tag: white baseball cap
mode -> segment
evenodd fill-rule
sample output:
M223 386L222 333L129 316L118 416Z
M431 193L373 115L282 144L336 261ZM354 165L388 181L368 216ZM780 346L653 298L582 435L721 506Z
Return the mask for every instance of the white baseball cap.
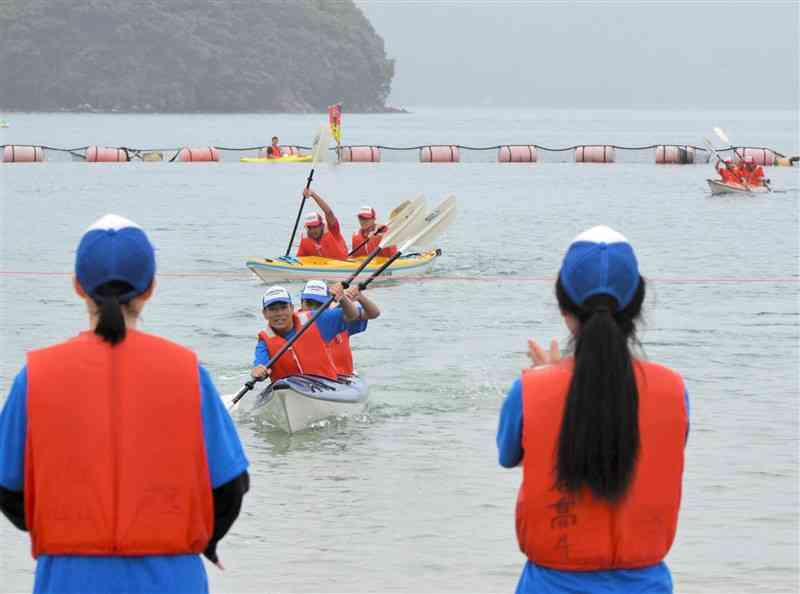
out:
M301 299L306 300L310 300L323 303L329 298L328 289L326 282L321 280L309 280L306 284L301 294Z
M266 308L271 304L280 302L292 304L291 296L285 288L277 285L273 285L267 289L262 298L262 309Z
M304 223L306 228L315 227L322 225L324 221L322 217L318 212L312 212L306 215Z
M376 213L374 209L370 206L364 205L366 206L362 206L358 212L358 218L363 219L376 219Z

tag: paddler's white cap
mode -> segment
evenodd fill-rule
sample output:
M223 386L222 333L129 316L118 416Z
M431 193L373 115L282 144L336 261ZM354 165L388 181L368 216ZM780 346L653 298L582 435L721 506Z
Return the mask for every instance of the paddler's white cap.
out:
M325 281L319 280L309 280L306 284L301 294L301 299L315 301L323 304L329 298L327 285Z
M323 224L323 218L318 212L312 212L306 215L304 224L306 228L316 227Z
M273 285L267 289L262 298L262 309L266 308L271 304L280 302L292 304L291 296L285 288L277 285Z
M365 205L360 208L357 215L359 219L376 219L376 214L375 210L371 206Z

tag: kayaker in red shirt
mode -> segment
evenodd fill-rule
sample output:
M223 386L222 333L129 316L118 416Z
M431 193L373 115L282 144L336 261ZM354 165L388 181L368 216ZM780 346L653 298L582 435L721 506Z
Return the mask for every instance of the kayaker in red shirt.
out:
M744 162L744 172L748 185L755 186L760 186L764 185L764 173L763 168L755 163L753 157L747 157Z
M345 260L349 257L346 243L341 233L340 224L327 202L313 190L306 188L303 193L306 198L311 197L324 213L324 218L317 212L310 213L305 219L306 237L302 238L296 255L300 257L307 256L317 256L334 259Z
M353 234L352 239L352 251L351 256L356 257L368 255L378 247L387 229L386 225L382 225L378 226L376 222L376 211L371 206L363 206L358 213L358 217L360 230ZM382 249L378 256L382 257L392 257L397 251L396 246L389 246Z
M723 161L719 160L716 165L717 171L721 178L722 182L727 183L741 183L741 179L736 166L732 164L730 160Z
M274 159L282 157L282 150L279 144L279 139L277 136L273 136L271 140L271 145L267 149L267 159Z

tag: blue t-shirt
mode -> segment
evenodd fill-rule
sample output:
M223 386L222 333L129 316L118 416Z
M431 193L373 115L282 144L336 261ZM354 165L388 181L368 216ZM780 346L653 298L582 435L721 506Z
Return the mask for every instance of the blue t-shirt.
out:
M207 576L200 555L184 555L125 557L84 556L76 555L40 555L37 560L34 593L82 594L95 592L112 593L167 593L208 592ZM201 410L206 453L212 489L231 481L247 469L248 463L233 423L207 371L200 365L198 369L201 392ZM24 366L16 377L0 416L0 486L13 491L23 491L25 446L27 426L27 370Z
M339 307L324 311L315 322L324 341L329 342L345 329L351 335L363 332L367 326L367 321L358 319L349 322L344 320L344 312ZM266 365L270 359L270 355L267 346L263 341L259 340L256 345L253 366ZM291 329L283 338L288 341L295 335L295 330Z
M665 563L661 562L652 566L636 569L580 572L549 569L527 561L517 586L516 594L568 593L595 594L627 593L634 594L669 594L673 591L671 575ZM496 439L500 466L508 468L516 467L522 460L522 427L523 423L522 400L522 382L518 378L513 384L502 405ZM688 390L684 392L687 420L690 414Z

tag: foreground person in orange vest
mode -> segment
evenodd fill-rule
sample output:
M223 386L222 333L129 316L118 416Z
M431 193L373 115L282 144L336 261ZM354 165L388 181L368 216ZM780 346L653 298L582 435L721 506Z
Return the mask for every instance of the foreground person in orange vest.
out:
M345 240L341 233L340 224L327 202L313 190L306 188L303 193L306 198L311 197L324 213L324 220L320 214L315 212L309 213L305 220L306 236L302 238L297 253L297 257L310 256L318 256L341 260L347 260L348 252Z
M357 319L360 313L356 306L348 297L340 284L331 286L331 291L341 307L327 309L303 335L268 369L266 365L270 360L311 318L313 314L307 311L295 312L289 292L283 287L275 285L268 288L262 298L262 312L268 327L259 333L251 376L255 379L265 379L268 375L272 382L293 375L308 374L335 380L339 376L327 345L339 334L347 329L347 324Z
M193 352L180 345L136 329L139 314L154 291L155 253L144 231L133 222L115 215L107 215L90 227L80 241L76 255L74 287L87 306L90 329L65 342L28 353L27 364L17 376L0 417L0 508L17 527L30 532L33 556L37 559L34 592L72 593L87 592L209 592L201 553L221 568L215 548L236 519L249 484L246 459L234 426L213 383Z
M380 311L376 304L359 291L358 285L352 285L344 292L349 299L357 304L358 315L356 319L346 323L346 329L338 334L327 345L338 374L347 376L355 374L352 351L350 344L350 336L363 332L367 329L367 322L380 316ZM313 312L329 299L328 285L323 280L312 280L307 282L301 294L301 311Z
M377 226L376 221L376 213L373 207L367 206L363 206L358 213L358 217L360 228L357 232L352 235L351 257L367 256L378 247L387 229L386 225ZM380 251L379 256L388 258L397 253L397 246L387 246Z
M500 464L508 468L522 464L522 480L516 508L516 529L519 546L528 559L517 587L517 594L546 592L617 593L672 593L671 574L663 561L674 540L680 506L685 443L688 430L688 398L681 375L670 369L634 356L631 351L646 289L632 248L623 236L607 227L595 227L579 235L571 244L563 260L556 285L556 295L561 314L572 335L574 355L562 360L555 340L547 353L531 340L530 355L534 364L512 387L502 407L497 438Z

